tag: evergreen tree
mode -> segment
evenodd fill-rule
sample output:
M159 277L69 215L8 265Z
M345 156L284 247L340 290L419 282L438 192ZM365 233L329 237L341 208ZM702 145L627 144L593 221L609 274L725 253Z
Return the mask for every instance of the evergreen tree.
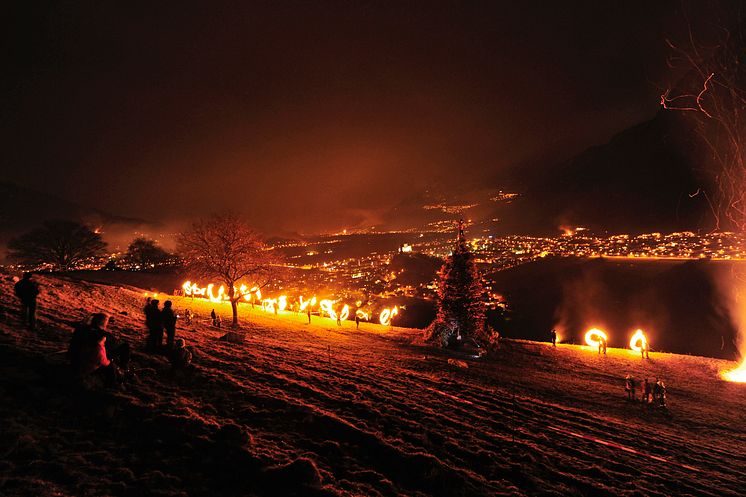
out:
M436 319L430 328L430 338L443 346L451 346L456 345L458 335L463 339L471 337L483 343L487 342L484 328L485 318L485 312L481 279L472 254L469 250L464 234L463 219L459 224L458 236L454 250L438 273L440 280L438 295L438 311Z

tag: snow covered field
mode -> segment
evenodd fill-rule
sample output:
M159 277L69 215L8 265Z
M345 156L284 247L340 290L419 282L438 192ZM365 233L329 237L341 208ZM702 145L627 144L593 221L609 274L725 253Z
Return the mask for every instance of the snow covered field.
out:
M287 313L278 317L243 306L240 315L248 336L243 344L218 341L224 331L211 328L208 315L214 304L169 296L178 310L190 308L199 315L192 327L178 326L176 333L196 349L198 371L191 379L173 378L163 357L144 354L143 291L41 276L40 331L20 330L11 279L3 275L0 302L0 494L37 496L258 495L655 495L741 496L746 488L746 385L722 382L717 374L735 363L707 358L653 353L647 362L627 350L611 349L605 358L584 347L561 345L556 350L543 343L506 341L495 355L476 360L453 355L420 344L421 332L363 323L359 332L350 321L341 328L331 321ZM133 343L138 379L122 392L83 390L70 379L64 352L74 323L99 310L115 316L110 329ZM643 411L637 403L626 401L622 383L627 372L639 379L661 377L668 386L669 413ZM230 321L230 305L214 305L226 324Z

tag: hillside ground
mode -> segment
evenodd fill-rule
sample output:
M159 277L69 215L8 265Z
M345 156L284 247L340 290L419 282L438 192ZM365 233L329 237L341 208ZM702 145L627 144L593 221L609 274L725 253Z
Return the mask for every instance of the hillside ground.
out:
M723 382L718 373L735 363L708 358L653 353L648 361L624 349L609 349L607 357L581 346L505 341L493 355L479 359L452 355L421 344L420 330L392 329L365 323L358 332L351 321L339 327L332 321L287 314L276 316L243 305L240 313L247 340L239 345L218 340L225 330L213 329L208 317L213 303L169 296L179 311L189 307L198 315L190 328L180 323L177 331L196 351L197 371L190 377L173 376L164 357L144 354L143 290L41 276L40 330L33 332L20 328L10 276L3 275L0 298L0 494L37 496L328 495L687 495L740 496L746 486L746 385ZM99 310L115 317L109 329L132 343L137 377L122 390L86 390L71 378L64 353L74 324ZM660 377L667 383L669 411L648 412L624 397L623 378L629 372L639 379ZM215 310L229 323L230 305L217 303Z

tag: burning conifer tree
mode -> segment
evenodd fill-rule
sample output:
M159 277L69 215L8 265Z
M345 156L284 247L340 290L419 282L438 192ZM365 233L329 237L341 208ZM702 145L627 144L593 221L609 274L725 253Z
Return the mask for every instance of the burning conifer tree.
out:
M436 319L429 328L430 338L438 344L445 347L454 346L470 336L485 344L486 338L484 327L485 315L483 295L483 289L480 276L475 263L473 254L469 250L465 239L463 219L459 223L458 236L454 250L438 273L440 279L438 294L438 311Z

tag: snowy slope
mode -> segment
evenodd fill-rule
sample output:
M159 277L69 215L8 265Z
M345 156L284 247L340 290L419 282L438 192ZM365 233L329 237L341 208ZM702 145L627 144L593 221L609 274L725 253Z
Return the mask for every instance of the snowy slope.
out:
M316 319L306 326L305 317L288 314L277 317L241 308L248 339L239 345L218 341L221 332L210 327L207 318L212 304L173 297L175 308L189 307L199 315L194 327L176 331L197 349L199 372L190 380L173 378L164 359L139 352L145 335L140 314L143 291L40 276L44 289L41 301L41 331L33 333L19 329L10 281L5 277L0 294L0 423L0 494L7 495L671 495L742 496L746 483L746 386L719 381L717 372L734 364L709 358L656 354L644 362L626 350L610 349L606 358L582 347L561 345L556 351L542 343L507 341L494 357L468 361L468 369L447 362L454 357L418 344L419 330L394 330L364 323L358 333L351 322L339 329L333 321ZM116 315L111 329L135 344L138 380L124 392L84 392L69 381L63 351L74 322L99 309ZM638 378L660 376L668 384L670 415L647 413L624 399L623 376L630 371ZM229 322L230 307L220 303L215 309Z

